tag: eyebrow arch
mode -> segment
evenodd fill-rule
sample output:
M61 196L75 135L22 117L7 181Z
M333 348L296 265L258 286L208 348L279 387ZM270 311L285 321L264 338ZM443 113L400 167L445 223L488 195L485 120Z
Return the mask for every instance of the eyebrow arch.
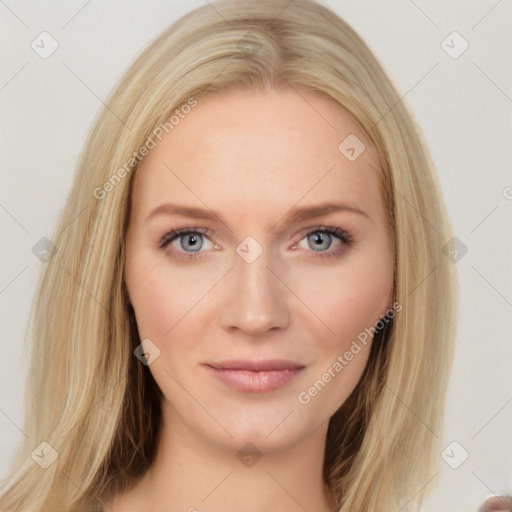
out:
M287 224L298 223L302 221L323 216L335 212L348 211L346 212L356 213L369 218L368 214L364 211L356 207L340 203L333 203L331 202L291 209L273 226L275 226L283 221ZM146 217L146 221L158 215L180 215L197 219L207 219L212 220L226 224L224 220L220 214L212 210L182 205L175 203L166 203L160 205L155 209Z

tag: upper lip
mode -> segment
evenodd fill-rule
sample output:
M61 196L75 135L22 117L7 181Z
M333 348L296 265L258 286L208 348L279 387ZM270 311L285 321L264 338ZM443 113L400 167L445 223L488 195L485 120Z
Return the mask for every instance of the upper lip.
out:
M278 359L268 360L262 360L258 361L252 360L228 360L217 362L210 362L205 364L216 369L231 370L269 371L274 370L301 369L305 366L290 360Z

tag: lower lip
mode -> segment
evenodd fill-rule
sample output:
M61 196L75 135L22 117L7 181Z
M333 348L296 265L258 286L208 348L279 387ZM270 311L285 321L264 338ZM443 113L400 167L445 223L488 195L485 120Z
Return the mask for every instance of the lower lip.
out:
M220 369L205 365L206 369L212 373L215 377L229 387L238 391L253 393L274 391L283 387L293 379L303 368L261 371L255 371L236 369Z

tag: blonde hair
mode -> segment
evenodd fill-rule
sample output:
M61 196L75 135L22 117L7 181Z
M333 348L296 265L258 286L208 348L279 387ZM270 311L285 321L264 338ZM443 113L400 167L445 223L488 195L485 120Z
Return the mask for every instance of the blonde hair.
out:
M117 86L94 124L78 163L73 185L52 237L56 250L46 265L32 307L28 350L31 356L25 395L24 439L11 464L0 501L0 511L46 512L102 510L102 500L139 479L154 459L161 424L160 401L162 395L148 369L133 354L140 341L123 279L126 233L133 182L143 148L159 126L169 127L169 117L182 105L201 100L201 95L235 86L256 89L303 86L338 102L358 121L379 155L382 192L386 202L395 253L394 300L403 307L386 329L375 336L367 366L355 390L329 421L323 476L337 497L340 512L387 512L417 505L424 500L438 461L446 391L453 356L457 307L457 279L453 263L442 252L452 233L437 178L416 127L394 87L368 48L350 26L327 8L311 0L224 0L196 9L175 22L142 52ZM58 460L43 470L30 455L44 441L57 451Z

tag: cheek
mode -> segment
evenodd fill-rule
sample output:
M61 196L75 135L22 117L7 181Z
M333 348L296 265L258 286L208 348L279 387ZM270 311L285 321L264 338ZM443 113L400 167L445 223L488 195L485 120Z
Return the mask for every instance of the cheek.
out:
M134 310L139 333L141 339L148 338L155 341L162 338L175 322L174 313L178 304L178 300L176 291L179 284L172 282L170 275L166 276L161 264L154 256L146 251L132 248L128 243L125 270L125 278L128 291Z
M308 309L302 319L301 328L308 329L312 340L316 341L317 360L297 398L300 404L308 409L310 414L315 417L325 418L333 414L344 403L355 388L361 377L367 364L372 342L372 330L390 305L393 280L393 269L390 258L375 257L373 251L366 251L336 267L326 268L312 268L301 274L299 295L307 299Z
M338 266L324 267L310 267L301 272L297 280L297 294L309 308L308 321L310 327L315 329L317 335L315 339L323 339L327 349L332 348L338 350L349 344L367 328L373 327L380 318L380 315L385 313L390 303L393 281L393 269L389 258L375 257L371 250L364 253L357 253Z
M212 298L207 295L219 278L216 272L186 272L182 267L169 265L165 258L161 259L152 254L144 254L142 251L127 262L125 278L131 301L134 309L139 332L141 339L146 338L151 339L160 346L169 345L170 340L178 336L190 339L194 325L198 324L198 316L206 307L207 310Z

